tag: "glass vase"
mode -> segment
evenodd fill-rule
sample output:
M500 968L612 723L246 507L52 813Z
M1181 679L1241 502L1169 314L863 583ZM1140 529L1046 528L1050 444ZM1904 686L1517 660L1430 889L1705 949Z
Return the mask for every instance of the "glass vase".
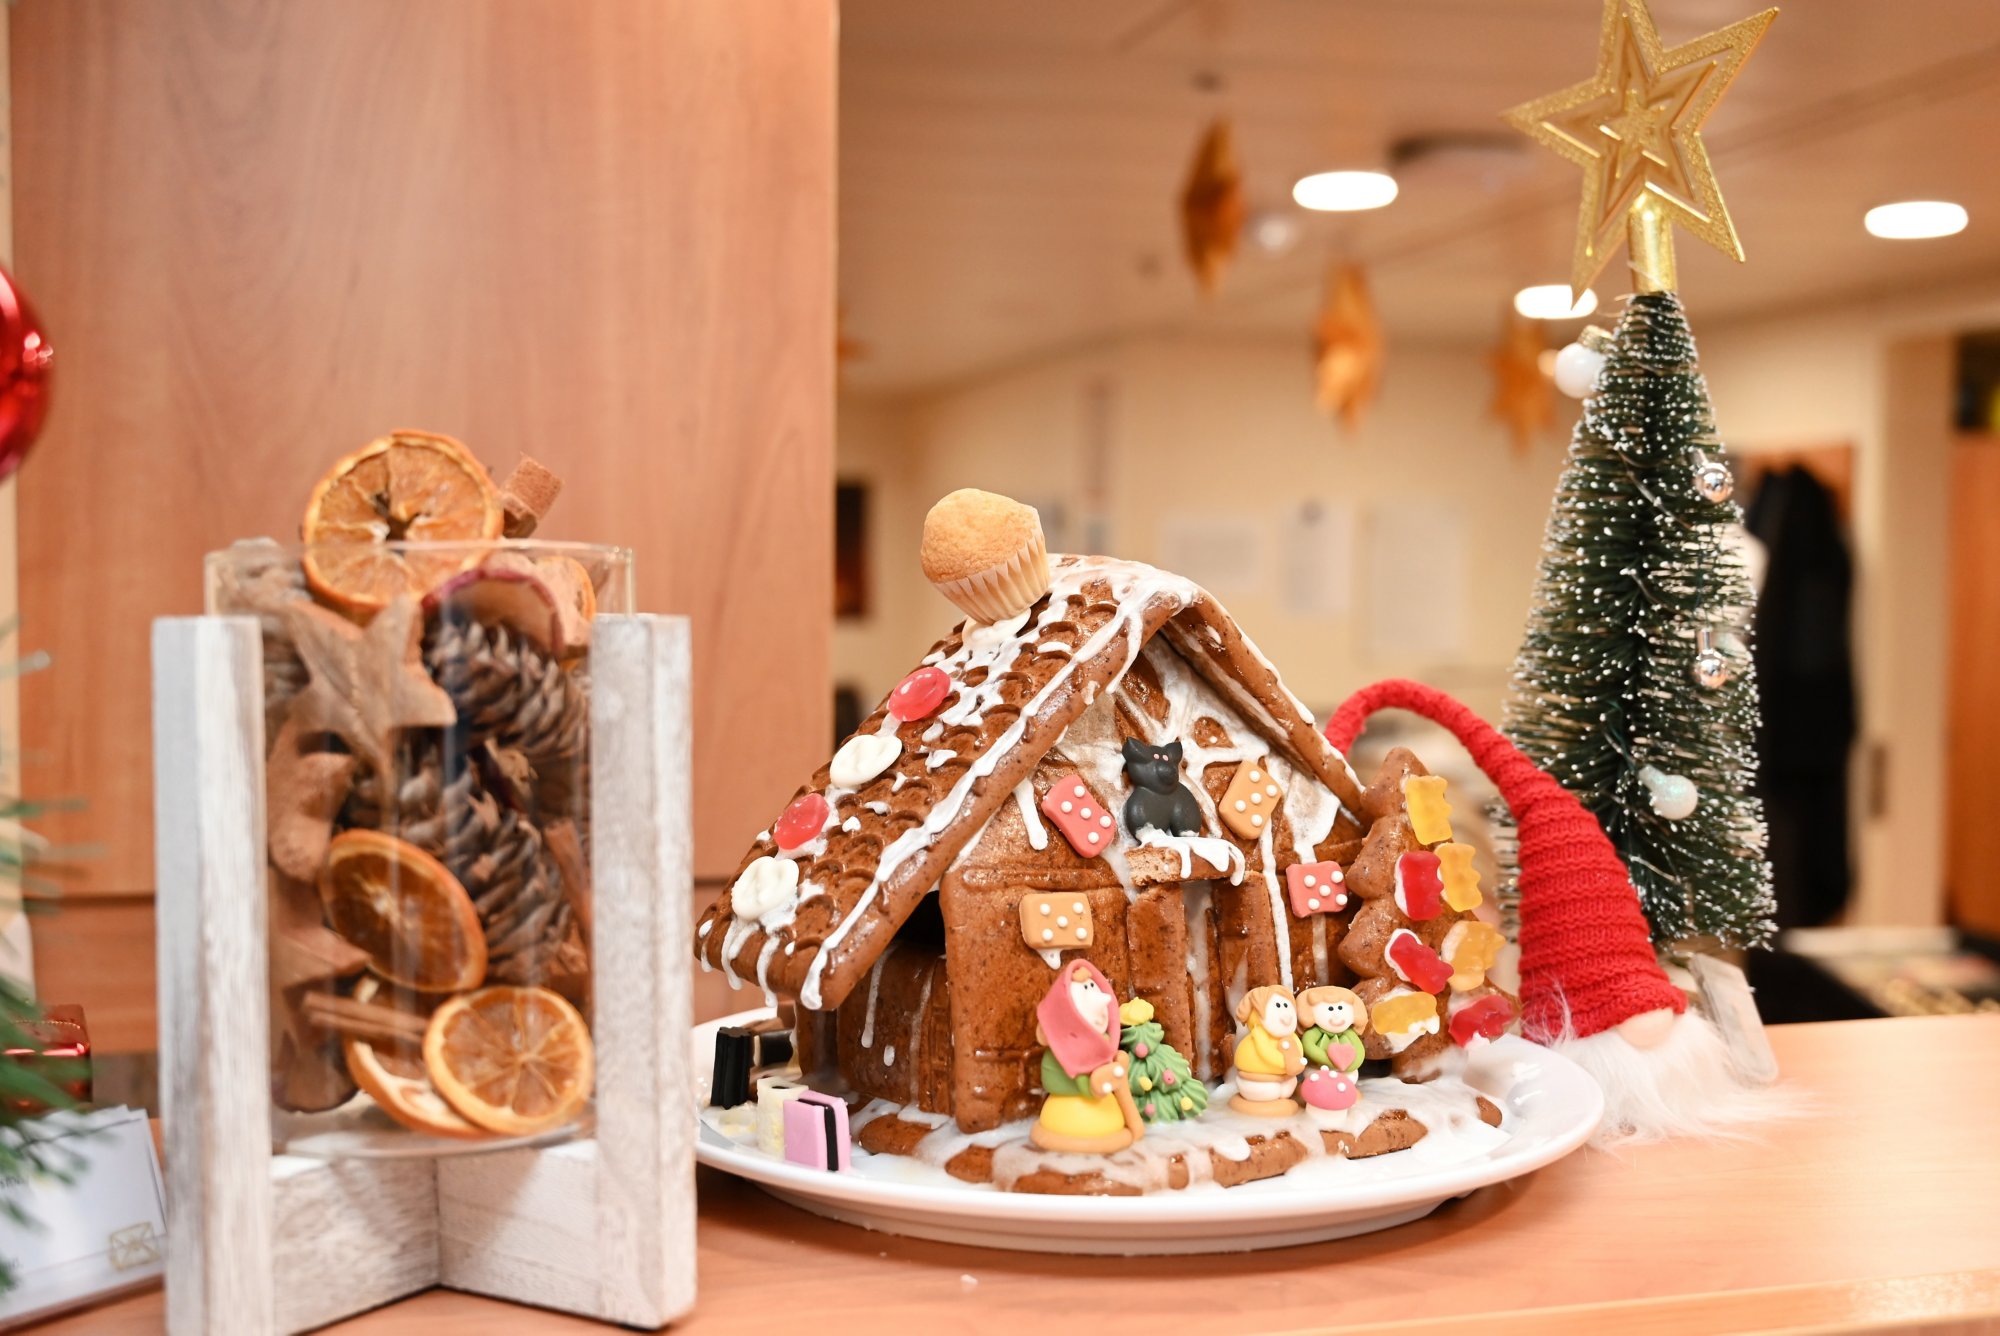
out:
M591 616L632 611L632 557L626 548L504 539L477 543L237 544L206 558L206 610L258 618L263 646L269 929L270 1080L275 1148L320 1155L436 1154L521 1144L571 1134L588 1119L595 1064L591 1036L589 679Z

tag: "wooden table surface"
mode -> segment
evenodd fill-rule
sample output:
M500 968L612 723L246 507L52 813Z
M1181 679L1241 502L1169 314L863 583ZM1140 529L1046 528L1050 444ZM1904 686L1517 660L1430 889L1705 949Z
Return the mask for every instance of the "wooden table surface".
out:
M1408 1226L1350 1240L1253 1254L1127 1259L1005 1253L908 1240L818 1220L714 1171L700 1170L700 1302L679 1332L1020 1331L1059 1315L1111 1330L1169 1330L1185 1322L1231 1332L1367 1327L1409 1333L1643 1333L1794 1328L2000 1329L2000 1015L1795 1025L1771 1031L1787 1083L1809 1107L1751 1144L1661 1144L1612 1155L1586 1150L1524 1179L1485 1189ZM345 1336L502 1336L606 1331L594 1323L435 1290L327 1329ZM162 1298L156 1290L44 1324L45 1336L138 1336L162 1331Z

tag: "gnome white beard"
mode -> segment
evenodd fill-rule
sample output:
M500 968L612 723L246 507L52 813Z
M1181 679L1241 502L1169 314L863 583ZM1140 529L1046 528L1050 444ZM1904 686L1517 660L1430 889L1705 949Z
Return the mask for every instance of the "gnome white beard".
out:
M1576 1037L1568 1025L1546 1044L1587 1071L1605 1093L1606 1113L1591 1143L1601 1149L1675 1138L1746 1139L1755 1134L1756 1125L1797 1116L1804 1106L1794 1092L1750 1082L1738 1072L1727 1046L1714 1024L1692 1008L1675 1018L1661 1043L1644 1049L1630 1042L1616 1028L1585 1038Z

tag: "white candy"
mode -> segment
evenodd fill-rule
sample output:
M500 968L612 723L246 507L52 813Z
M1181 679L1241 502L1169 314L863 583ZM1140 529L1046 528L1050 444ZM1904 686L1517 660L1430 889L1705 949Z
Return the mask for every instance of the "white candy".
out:
M857 789L884 772L897 759L902 749L901 740L892 734L859 734L851 738L838 749L829 765L829 780L836 786L848 789Z

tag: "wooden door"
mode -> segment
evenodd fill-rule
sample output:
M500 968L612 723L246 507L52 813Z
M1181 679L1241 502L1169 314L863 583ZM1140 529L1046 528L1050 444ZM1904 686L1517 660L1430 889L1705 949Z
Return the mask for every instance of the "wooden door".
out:
M718 878L824 754L829 728L835 30L833 0L601 0L565 6L525 0L345 0L329 4L24 0L11 11L17 273L49 324L59 357L56 409L19 494L24 641L57 661L23 690L29 790L83 799L87 810L44 823L57 840L97 844L72 877L41 991L122 1016L150 995L150 957L104 960L93 948L92 914L118 943L148 939L152 867L147 644L151 618L200 609L200 555L244 536L294 537L307 487L332 459L390 427L417 426L453 433L500 467L530 451L568 479L545 535L635 546L641 609L691 613L697 656L697 872ZM139 1047L145 1018L102 1042Z
M2000 938L2000 824L1992 816L1993 759L2000 754L2000 524L2000 438L1984 437L1957 442L1952 458L1950 691L1948 703L1948 812L1946 868L1952 919L1961 927L1991 938Z

